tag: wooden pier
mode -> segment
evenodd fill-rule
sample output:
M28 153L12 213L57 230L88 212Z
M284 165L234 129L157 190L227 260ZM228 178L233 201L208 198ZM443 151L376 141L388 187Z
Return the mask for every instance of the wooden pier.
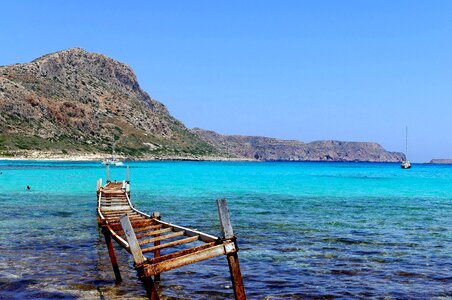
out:
M109 181L109 173L107 167L107 183L102 186L102 178L97 181L97 205L98 223L104 235L116 280L119 284L122 280L112 242L114 240L133 256L134 265L150 299L159 299L156 287L156 282L160 281L160 274L166 271L222 255L227 257L235 299L246 299L241 271L237 254L238 248L230 221L226 200L217 200L217 205L223 237L218 237L166 222L162 221L159 213L155 212L151 215L146 214L134 208L130 200L130 181L113 182ZM160 253L165 250L165 255Z

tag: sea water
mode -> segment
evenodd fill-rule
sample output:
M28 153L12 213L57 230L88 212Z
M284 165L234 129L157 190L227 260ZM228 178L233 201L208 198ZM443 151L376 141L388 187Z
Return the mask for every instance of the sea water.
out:
M248 299L363 298L452 298L452 167L444 165L415 165L409 170L402 170L398 164L350 163L162 162L129 162L131 182L131 198L136 207L145 212L160 211L163 220L217 235L220 231L215 202L216 198L227 198L234 231L238 238L239 257ZM116 286L104 239L96 226L96 180L105 176L105 168L98 162L66 162L0 161L0 299L45 299L58 298L125 299L145 298L145 292L136 276L130 255L115 245L123 282ZM228 299L233 297L227 262L223 256L163 273L158 292L166 299ZM111 168L111 180L125 180L125 168Z

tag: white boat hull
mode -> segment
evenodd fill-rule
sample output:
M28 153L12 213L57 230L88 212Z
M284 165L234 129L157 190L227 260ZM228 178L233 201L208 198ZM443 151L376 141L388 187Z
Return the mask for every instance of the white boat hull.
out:
M122 161L112 160L106 159L108 160L103 161L102 164L112 166L124 166L124 163Z
M401 164L401 168L403 169L407 169L411 168L411 163L408 161L403 161Z

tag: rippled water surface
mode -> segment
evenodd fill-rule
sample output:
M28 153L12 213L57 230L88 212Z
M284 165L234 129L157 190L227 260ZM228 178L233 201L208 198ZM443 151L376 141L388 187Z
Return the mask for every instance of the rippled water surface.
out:
M165 220L220 236L215 203L216 198L227 198L240 250L239 255L248 299L363 298L387 298L391 299L420 298L452 298L452 166L414 165L411 170L402 170L395 164L335 163L246 163L194 162L130 162L132 200L140 210L147 212L159 211ZM118 259L124 282L116 286L103 237L97 230L95 188L97 178L104 176L105 169L98 162L84 163L24 161L20 162L0 161L0 230L0 299L88 298L93 299L145 298L145 294L132 266L132 260L126 252L117 248ZM228 299L233 297L226 260L221 257L164 273L159 289L163 299ZM112 179L124 180L125 169L112 169Z

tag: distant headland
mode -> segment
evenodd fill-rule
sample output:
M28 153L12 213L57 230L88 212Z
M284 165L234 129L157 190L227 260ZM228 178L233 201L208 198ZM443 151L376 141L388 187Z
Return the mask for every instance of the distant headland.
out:
M428 163L433 164L452 164L452 159L433 159Z
M114 143L117 155L126 159L146 160L159 159L209 160L306 161L349 161L398 162L404 160L404 153L386 151L378 143L364 142L320 141L308 143L264 137L225 135L201 129L187 129L183 123L171 116L164 104L153 99L141 89L134 73L130 67L104 55L85 51L78 47L41 56L30 63L0 66L0 158L6 158L98 160L110 155Z

